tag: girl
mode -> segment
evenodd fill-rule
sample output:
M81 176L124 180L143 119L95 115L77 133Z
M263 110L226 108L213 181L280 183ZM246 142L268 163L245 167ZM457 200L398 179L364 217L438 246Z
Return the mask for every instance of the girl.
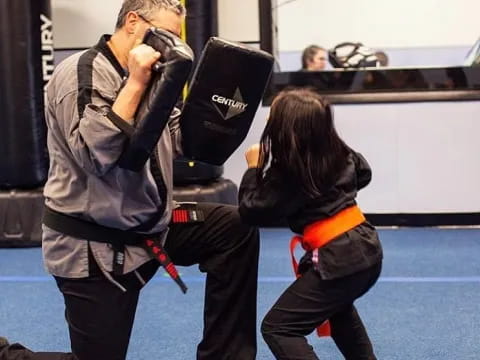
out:
M248 169L244 175L239 189L240 215L246 223L262 226L286 218L292 231L303 236L294 237L292 245L299 241L307 251L296 270L299 277L280 297L263 320L261 329L263 337L277 359L318 359L305 337L322 324L347 360L376 359L371 343L353 302L367 292L375 283L380 275L382 259L382 250L375 228L366 221L355 200L358 190L368 185L371 179L371 169L362 155L350 149L338 135L335 129L329 104L317 94L309 90L300 89L282 92L277 96L272 105L269 119L259 145L252 146L246 153Z

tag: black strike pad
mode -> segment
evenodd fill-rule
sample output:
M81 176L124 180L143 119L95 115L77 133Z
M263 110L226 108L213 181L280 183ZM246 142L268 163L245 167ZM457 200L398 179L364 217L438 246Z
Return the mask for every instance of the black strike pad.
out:
M135 130L119 161L120 167L134 171L141 171L154 149L169 119L171 113L181 94L192 68L193 60L193 52L181 39L170 33L160 29L152 28L147 31L143 42L162 53L160 61L153 66L154 71L151 82L139 106L135 119Z
M238 147L246 137L268 82L273 66L273 57L268 53L237 43L227 41L213 37L207 43L200 58L198 66L193 77L180 122L182 133L182 145L184 153L187 157L215 165L222 165Z

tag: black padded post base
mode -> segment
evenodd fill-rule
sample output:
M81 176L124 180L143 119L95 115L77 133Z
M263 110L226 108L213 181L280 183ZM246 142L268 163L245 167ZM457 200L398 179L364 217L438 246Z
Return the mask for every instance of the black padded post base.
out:
M42 236L41 227L41 222L43 211L44 198L43 195L43 188L32 190L22 190L0 191L0 248L41 246L41 240Z
M222 178L218 179L205 185L194 184L183 186L174 186L173 196L174 200L180 202L205 202L226 204L233 205L238 205L238 188L232 181Z
M221 177L224 170L223 166L219 166L208 164L203 162L195 161L185 157L181 156L173 160L173 177L174 185L179 186L183 186L193 184L207 184Z

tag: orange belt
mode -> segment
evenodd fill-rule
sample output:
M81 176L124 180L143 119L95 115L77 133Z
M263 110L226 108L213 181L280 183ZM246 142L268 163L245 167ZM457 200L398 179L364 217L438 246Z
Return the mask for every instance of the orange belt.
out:
M305 251L314 251L314 263L316 262L315 259L318 255L318 249L324 246L339 236L345 233L366 221L364 216L358 206L354 205L343 210L331 217L313 223L305 227L303 236L296 235L291 239L290 246L290 250L292 262L296 277L300 277L298 270L298 264L295 258L294 253L295 248L299 243ZM317 332L318 336L330 336L330 326L328 320L317 327Z

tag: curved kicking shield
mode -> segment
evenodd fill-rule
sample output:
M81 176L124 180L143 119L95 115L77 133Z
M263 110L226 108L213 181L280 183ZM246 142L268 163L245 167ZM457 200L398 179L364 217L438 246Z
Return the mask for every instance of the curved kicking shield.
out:
M237 43L227 41L213 37L207 43L203 51L193 77L180 122L182 134L182 146L184 154L190 158L216 165L222 165L238 147L247 135L256 112L262 98L272 70L274 60L272 56L266 52Z
M161 59L153 67L152 79L136 114L135 129L119 161L120 167L134 171L140 171L143 167L153 151L169 119L171 113L179 99L192 68L193 60L193 53L189 46L176 36L166 31L152 27L147 32L144 38L144 43L161 52Z

